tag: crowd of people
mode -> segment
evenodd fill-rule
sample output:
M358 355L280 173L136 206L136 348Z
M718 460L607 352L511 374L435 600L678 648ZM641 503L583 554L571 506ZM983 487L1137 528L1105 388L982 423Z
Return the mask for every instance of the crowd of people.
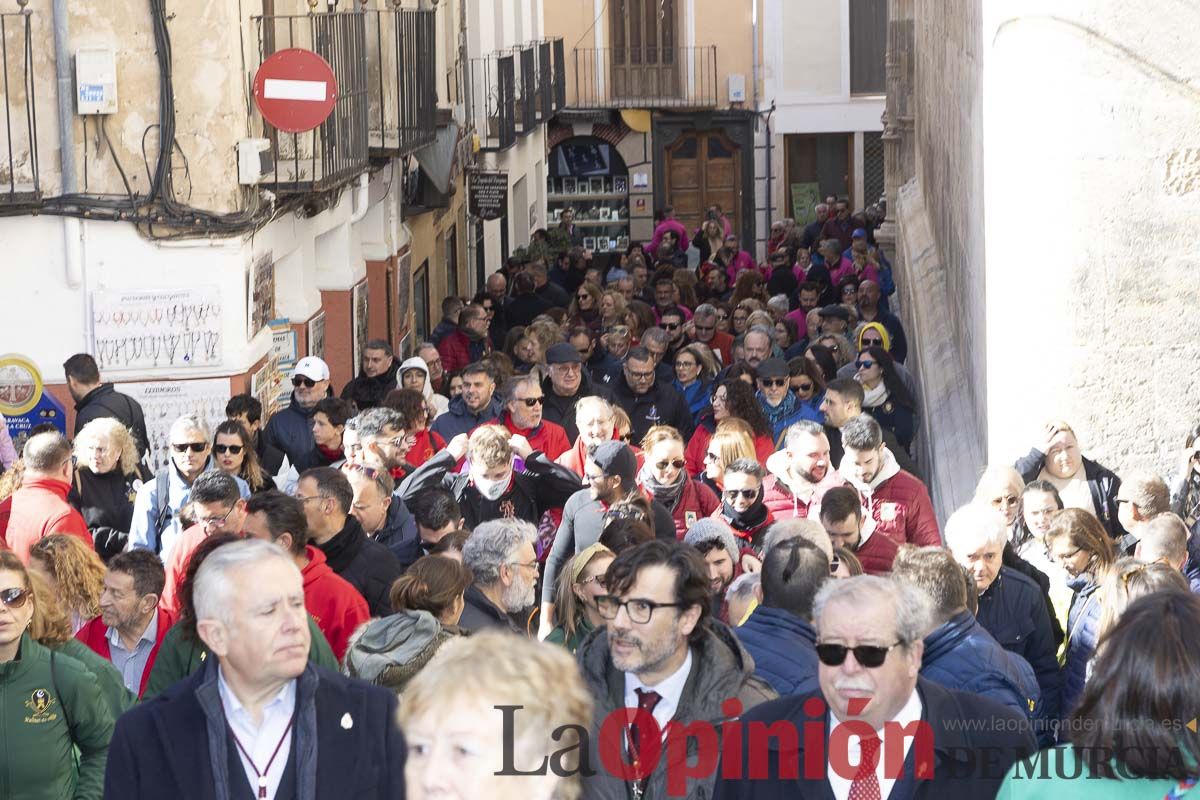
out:
M920 399L889 262L874 240L875 218L830 197L809 224L775 223L761 265L745 250L718 206L691 232L665 208L652 237L602 268L578 245L543 259L510 258L474 298L447 297L440 321L407 360L382 339L366 342L356 376L335 393L328 363L311 355L294 364L288 405L270 414L248 393L230 398L223 421L185 414L168 428L169 463L153 472L141 407L102 379L91 355L75 354L63 366L76 409L71 438L48 425L0 456L0 796L7 798L301 798L346 797L646 798L905 797L1184 796L1200 774L1200 659L1195 634L1200 618L1200 428L1189 435L1176 475L1118 474L1087 458L1067 421L1051 421L1025 458L983 469L973 498L940 525L922 476Z

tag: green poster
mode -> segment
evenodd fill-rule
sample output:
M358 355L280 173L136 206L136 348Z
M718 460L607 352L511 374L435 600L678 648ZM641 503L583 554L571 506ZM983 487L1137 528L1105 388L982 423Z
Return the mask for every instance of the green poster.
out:
M798 225L803 226L815 220L814 206L821 202L819 184L815 182L791 183L791 194L793 209L793 218Z

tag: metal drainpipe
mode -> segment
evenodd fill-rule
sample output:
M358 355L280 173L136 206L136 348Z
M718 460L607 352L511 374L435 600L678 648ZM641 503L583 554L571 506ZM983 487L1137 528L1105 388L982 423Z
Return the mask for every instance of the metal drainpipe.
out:
M759 117L759 93L758 89L760 48L759 43L759 16L758 9L760 0L752 0L752 108L754 116L754 127L757 132ZM770 173L769 148L768 150L767 205L769 210L770 202ZM755 255L757 256L758 227L755 223ZM753 219L757 217L757 200L756 196L752 199L755 210ZM752 145L752 159L754 150ZM768 226L770 222L768 218L767 222Z
M79 191L74 155L73 118L73 95L69 30L69 17L68 0L53 0L52 11L56 69L60 153L61 195L75 194ZM83 231L81 222L77 217L63 217L63 239L66 283L69 288L78 289L84 284Z

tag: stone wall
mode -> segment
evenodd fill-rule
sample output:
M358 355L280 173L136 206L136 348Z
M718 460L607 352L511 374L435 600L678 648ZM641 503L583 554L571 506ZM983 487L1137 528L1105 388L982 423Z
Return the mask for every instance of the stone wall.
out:
M1200 346L1191 321L1196 295L1195 203L1200 185L1200 157L1193 133L1200 128L1199 56L1190 41L1200 24L1200 7L1173 2L1168 13L1149 13L1146 4L1104 0L915 0L913 104L915 164L897 203L898 249L917 286L944 285L944 295L920 295L909 285L905 316L919 331L915 350L928 412L924 440L934 465L934 488L942 513L965 499L983 461L1009 462L1035 442L1046 419L1064 417L1077 429L1085 453L1118 471L1150 468L1165 476L1176 466L1184 435L1200 416L1194 407L1200 376L1194 367ZM937 415L947 404L971 413L947 420Z

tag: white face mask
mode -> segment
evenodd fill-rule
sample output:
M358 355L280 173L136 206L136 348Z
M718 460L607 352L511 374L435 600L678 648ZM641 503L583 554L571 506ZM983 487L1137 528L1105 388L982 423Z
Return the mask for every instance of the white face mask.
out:
M511 480L512 473L510 471L505 477L497 481L493 481L479 476L473 476L472 479L477 490L487 499L491 501L498 500L503 494L508 487Z

